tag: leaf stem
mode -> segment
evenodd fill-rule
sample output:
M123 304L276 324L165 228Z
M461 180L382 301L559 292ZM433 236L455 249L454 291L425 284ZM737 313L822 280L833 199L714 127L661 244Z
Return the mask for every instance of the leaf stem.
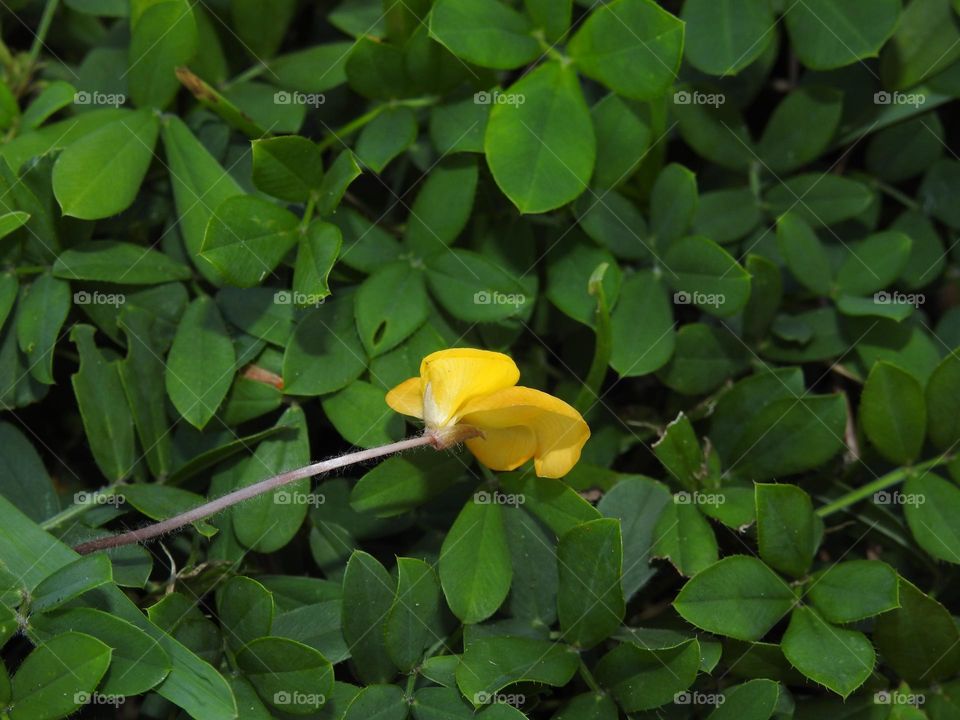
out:
M898 484L915 475L948 463L953 460L954 456L946 454L913 466L902 467L890 472L874 481L849 492L816 510L821 519L848 507L881 491Z
M362 128L378 117L384 111L398 107L408 107L412 108L429 106L434 104L438 101L434 95L421 97L395 100L378 105L362 115L336 129L332 130L327 137L317 143L319 150L324 151L338 142L342 142L344 138Z
M590 689L599 695L605 694L603 690L597 682L589 668L587 666L582 657L579 659L579 673L581 677Z
M102 503L101 498L105 498L110 497L116 494L119 487L118 485L110 485L98 491L87 494L88 500L82 503L76 503L40 523L41 528L48 531L62 524L66 521L83 514L91 509L96 507Z
M909 209L915 211L921 211L921 205L915 200L896 188L875 178L874 183L875 187L892 198L896 200Z
M93 540L76 546L74 550L81 554L145 541L178 529L216 514L236 504L271 491L298 480L325 473L340 468L427 445L441 449L450 445L449 435L441 438L437 433L428 431L423 434L385 445L347 454L288 471L234 491L165 520L117 535ZM457 442L477 434L472 428L458 427Z
M595 404L600 395L601 387L605 378L612 350L612 333L609 309L602 283L603 278L608 268L608 263L602 263L593 271L588 284L588 292L597 298L596 316L596 339L594 356L586 378L573 405L579 412L584 413Z
M37 62L40 51L43 46L52 21L59 4L59 0L48 0L42 13L34 39L29 51L26 66L23 83L25 88L28 83L33 68Z

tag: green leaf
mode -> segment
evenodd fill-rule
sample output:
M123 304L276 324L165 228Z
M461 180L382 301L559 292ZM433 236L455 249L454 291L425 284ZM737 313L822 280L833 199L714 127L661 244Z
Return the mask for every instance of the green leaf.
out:
M685 24L650 0L615 0L592 11L568 43L568 51L578 69L587 76L600 82L624 97L640 100L654 100L665 94L677 75L682 57Z
M880 75L883 86L892 90L909 88L947 68L960 57L960 47L956 46L960 35L953 9L946 0L917 0L908 3L896 22L896 28L880 55Z
M347 189L354 180L362 174L355 155L349 150L344 150L330 166L321 183L317 205L317 212L322 217L326 217L332 214L338 207Z
M304 315L296 327L286 349L283 364L284 391L293 395L320 395L336 391L345 387L362 373L366 367L365 352L356 332L352 295L341 295Z
M559 687L566 685L572 678L578 666L578 655L570 648L560 643L520 637L480 637L466 643L461 662L456 671L457 685L466 699L477 706L491 702L493 696L507 686L520 682L533 682Z
M697 177L687 168L675 163L668 166L659 174L651 192L650 205L650 219L652 236L659 248L667 248L684 236L693 221L698 205Z
M694 638L673 647L662 649L651 649L627 642L620 644L600 659L596 667L596 676L600 683L609 688L612 695L624 710L630 713L659 707L673 701L675 696L692 685L700 666L701 648Z
M191 302L180 320L167 360L165 379L167 394L180 415L196 428L202 429L215 414L231 386L235 370L236 356L225 325L214 301L209 296L201 296Z
M368 356L375 357L399 345L425 322L429 313L429 304L424 276L408 263L402 261L384 266L371 275L360 285L355 298L354 310L356 317L358 334Z
M53 276L64 279L120 283L128 285L153 284L190 279L191 269L167 255L147 247L119 241L100 240L86 242L70 248L59 254L53 266Z
M651 140L651 131L647 124L621 99L615 93L611 93L592 106L591 112L597 144L596 160L591 186L600 189L607 189L615 187L627 180L638 168L644 157Z
M132 98L138 106L162 109L168 105L174 97L179 87L175 69L188 63L197 51L198 33L193 7L185 0L163 0L156 2L139 4L140 12L135 12L131 20L131 34L129 52L128 80Z
M297 241L298 217L272 203L253 196L239 196L228 198L216 208L208 223L199 254L211 263L228 282L239 287L250 287L260 284L276 267Z
M762 216L756 199L749 188L734 188L703 193L699 197L692 226L692 233L706 236L720 244L730 243L747 235L760 223Z
M52 610L92 589L99 587L112 581L112 568L109 557L102 554L85 556L62 568L39 583L34 591L30 606L31 610L37 612L44 612Z
M949 611L936 600L925 594L907 580L899 578L900 608L878 616L876 622L873 637L877 647L886 664L904 681L914 683L929 683L952 676L960 669L960 632Z
M411 208L405 233L405 240L414 251L425 258L441 252L455 241L466 225L470 217L478 178L477 160L469 156L458 156L439 163L431 172L420 188Z
M676 335L673 311L668 292L659 275L652 271L642 270L625 278L621 287L618 300L611 317L613 344L610 365L623 377L634 377L646 375L659 369L669 361L675 347Z
M167 652L149 635L129 622L104 611L85 607L77 607L53 613L31 616L31 633L37 633L44 642L61 633L80 630L108 645L112 650L109 667L99 687L99 692L104 695L130 696L146 692L166 678L171 670L171 661Z
M724 701L708 716L708 720L769 720L774 714L780 700L785 696L781 686L772 680L761 678L757 678L744 683L727 688L723 693Z
M863 633L829 625L812 608L798 607L792 613L791 620L782 640L783 653L791 664L806 676L846 698L872 675L876 656L873 646Z
M808 86L798 89L788 94L772 113L757 147L758 153L769 170L775 173L780 173L792 171L816 159L828 148L840 124L842 108L842 93L832 88Z
M5 237L19 228L29 221L32 216L28 213L19 211L13 211L0 215L0 238Z
M790 587L761 561L751 556L733 555L725 558L699 573L684 585L673 604L678 613L690 623L706 631L742 640L755 641L763 637L795 604L796 598Z
M559 712L552 716L552 720L614 720L618 717L616 704L612 698L605 694L600 694L593 692L587 692L575 697L563 706Z
M698 154L726 168L745 171L757 160L750 132L739 110L725 103L726 96L716 93L704 93L693 88L684 87L674 94L671 109L676 119L681 136Z
M653 452L669 474L672 479L687 489L697 489L703 476L705 458L696 434L688 417L682 412L667 425L660 438L652 447Z
M533 628L551 626L557 621L557 601L559 578L556 541L551 535L537 520L518 505L504 505L504 515L508 544L511 554L511 564L514 575L508 600L508 610L511 617L525 621Z
M501 190L522 213L543 213L566 204L586 190L594 168L596 145L592 121L575 70L552 61L539 66L510 87L505 95L517 99L515 103L497 103L491 110L484 141L484 147L490 171ZM595 13L609 13L609 5Z
M428 284L432 293L442 307L458 319L474 323L502 320L526 312L526 306L534 300L526 288L514 277L479 253L469 250L453 249L431 256L426 262Z
M469 96L459 100L452 100L434 107L431 113L429 130L430 138L438 153L443 155L461 152L483 153L483 139L491 105L478 102L476 97Z
M300 240L295 263L293 280L294 300L301 304L299 300L305 300L304 305L311 305L331 294L328 282L329 275L338 257L342 244L342 237L340 229L332 224L318 220L308 225L306 234Z
M254 140L252 144L253 172L252 179L258 189L274 197L291 202L305 202L312 193L318 192L323 178L323 165L321 152L315 143L301 136L283 136Z
M690 323L682 326L677 333L674 353L668 363L658 371L658 377L668 387L686 395L695 395L707 393L721 385L726 379L736 371L742 351L724 332L702 323Z
M955 350L942 360L929 378L926 388L927 428L931 442L941 450L950 450L960 439L960 355Z
M625 478L604 494L596 506L604 516L619 518L623 542L623 572L621 580L625 595L628 599L656 573L650 562L656 536L655 527L657 520L672 501L672 497L664 484L641 476ZM523 581L518 578L513 585Z
M601 283L608 306L613 306L618 297L622 275L614 258L607 251L582 243L570 242L566 245L553 248L547 270L547 295L551 302L565 314L581 323L592 327L596 321L597 301L589 289L594 270L601 265L607 264Z
M960 525L957 514L960 510L960 491L955 484L941 478L933 473L928 473L908 478L901 496L904 500L904 513L912 534L919 545L934 558L956 564L960 564L960 554L957 549L960 538Z
M376 173L380 174L390 162L413 144L417 135L417 119L412 109L405 107L398 107L382 112L364 128L357 139L355 151L359 160Z
M310 489L310 478L305 478L288 484L271 492L262 494L234 507L231 514L236 537L244 546L264 553L276 551L289 543L298 531L307 513L306 498ZM245 487L287 470L303 467L311 461L307 427L302 408L294 404L277 420L277 425L286 426L287 430L261 442L253 456L245 464L237 482L237 488Z
M836 280L837 286L841 291L856 295L867 295L888 286L901 275L910 256L911 239L903 233L895 231L889 231L872 235L861 242L848 247L849 255L839 269Z
M322 93L344 83L346 79L344 68L353 42L342 41L317 44L298 51L285 54L268 61L267 66L272 73L270 77L280 86L288 90L309 93ZM367 21L360 34L365 34L372 25Z
M58 157L53 170L53 190L64 214L87 220L105 218L125 210L133 203L153 156L159 125L156 115L150 110L142 110L106 124L95 131L70 144Z
M397 590L384 627L386 649L394 664L403 672L408 672L420 662L425 650L443 637L442 597L440 584L435 571L429 564L418 559L399 557L397 561Z
M194 264L208 280L222 282L215 268L199 255L208 223L214 212L227 198L242 194L243 190L229 172L225 170L181 120L173 115L164 119L161 129L167 164L169 168L175 208L177 212L179 230L189 257Z
M812 578L806 596L823 618L830 622L840 624L854 622L900 607L898 579L896 571L884 562L867 560L852 560L835 564L817 573Z
M343 611L342 622L343 636L349 647L357 676L366 683L388 682L396 673L396 668L390 656L386 635L387 620L396 595L397 583L374 557L361 551L354 551L350 556L343 579Z
M20 666L11 681L12 706L8 713L11 720L53 720L71 714L86 702L106 672L111 660L111 648L92 636L76 632L66 632L55 637L33 650Z
M524 509L534 515L559 537L563 535L579 524L601 518L600 512L567 484L526 474L515 473L501 476L501 485L505 491L519 497L524 497Z
M778 247L786 262L787 266L796 279L807 288L818 295L825 296L831 293L833 272L828 255L824 246L808 223L797 214L792 211L781 216L777 222L777 239Z
M299 715L314 713L323 705L333 689L333 669L329 661L319 652L307 646L289 639L277 637L262 637L246 645L237 655L237 665L265 702L283 712Z
M809 569L823 534L823 522L814 514L810 496L800 488L795 485L755 483L757 515L757 534L760 557L773 568L795 577L802 577Z
M371 513L379 517L389 517L402 514L419 506L444 490L456 479L461 461L457 456L435 455L400 456L390 457L363 475L353 488L350 497L351 507L358 512Z
M734 315L742 309L750 296L750 276L727 251L708 238L700 236L690 236L677 241L670 246L663 258L666 280L677 292L674 297L674 302L680 304L695 304L707 313L723 317Z
M70 377L83 423L85 433L96 463L106 477L114 482L130 474L136 461L133 423L116 363L109 361L107 357L94 343L94 327L87 325L76 325L71 331L70 338L77 346L80 357L79 371Z
M23 433L10 423L0 421L0 445L5 449L0 458L0 493L24 513L37 522L55 515L60 505L52 482L36 449Z
M685 55L688 62L699 70L708 74L721 76L736 75L762 54L773 37L774 20L769 4L763 0L747 0L743 3L730 0L687 0L684 4L681 18L686 24L687 33Z
M430 35L457 56L480 66L501 69L514 69L535 60L542 52L532 33L532 26L527 18L509 6L497 0L439 0L434 4L429 17Z
M236 576L227 580L217 591L217 614L225 630L225 636L229 645L236 650L257 639L270 634L274 616L274 596L260 583L250 578L242 576Z
M701 499L707 502L720 502L723 496L711 493L706 494L697 492L693 493L682 492L672 497L672 501L665 505L654 527L652 556L668 558L681 575L693 576L711 566L718 558L718 548L716 538L713 530L697 506Z
M404 422L401 416L388 409L384 399L385 393L381 388L361 380L356 380L341 391L323 399L322 404L325 413L339 434L353 446L369 448L400 440L403 434Z
M778 217L790 211L814 227L829 226L854 217L866 210L873 200L873 195L865 184L836 175L810 173L793 177L775 185L767 193L765 199L769 206L769 211Z
M813 70L828 70L847 65L866 58L876 57L880 49L893 32L900 14L901 0L848 0L838 3L827 0L805 0L804 4L799 5L784 16L791 40L801 62Z
M846 404L843 395L837 394L824 396L808 396L798 399L785 398L772 403L748 419L742 436L733 454L734 464L729 469L742 476L759 480L799 473L820 466L845 447L844 442L847 414Z
M372 685L365 688L352 700L343 716L343 720L406 720L409 708L403 691L400 687L393 685Z
M878 362L871 370L863 389L859 411L861 424L865 434L881 456L895 464L909 464L916 460L921 451L926 433L927 414L923 388L915 378L895 365L885 362Z
M71 299L69 285L45 273L28 286L21 289L21 298L16 319L16 327L18 344L24 355L31 373L36 380L45 384L54 384L52 371L54 349L61 335L61 328L69 312Z
M623 552L619 521L612 518L604 518L576 526L560 538L557 550L559 573L558 616L564 639L580 648L593 647L611 635L623 621L625 610L625 599L620 579L623 565Z
M500 504L478 503L472 499L464 505L445 538L440 552L439 569L440 581L450 609L463 623L477 623L489 617L501 606L509 591L512 577L512 570Z
M468 704L457 690L445 687L423 687L416 691L411 709L415 720L471 720L474 716L474 707Z

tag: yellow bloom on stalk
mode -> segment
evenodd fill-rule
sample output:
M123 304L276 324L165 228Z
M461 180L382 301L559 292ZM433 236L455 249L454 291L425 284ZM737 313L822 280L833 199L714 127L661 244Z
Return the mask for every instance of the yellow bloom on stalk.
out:
M467 348L436 351L422 360L419 376L405 381L387 393L386 402L395 411L424 420L427 432L435 434L439 446L454 444L462 439L481 463L494 470L512 471L533 457L537 476L557 478L567 474L579 460L582 448L590 436L590 430L580 414L568 404L548 394L529 388L516 386L520 372L512 358L500 353Z

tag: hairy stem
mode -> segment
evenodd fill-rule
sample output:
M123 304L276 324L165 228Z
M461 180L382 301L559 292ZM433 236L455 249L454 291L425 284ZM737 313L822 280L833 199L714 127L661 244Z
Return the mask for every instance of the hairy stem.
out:
M443 435L429 431L424 434L382 446L351 453L319 462L300 468L288 471L234 491L170 518L132 531L83 543L75 547L75 551L81 554L145 541L178 529L216 514L236 504L271 491L290 483L337 469L430 444L440 450L470 437L476 437L479 433L468 427L449 428Z

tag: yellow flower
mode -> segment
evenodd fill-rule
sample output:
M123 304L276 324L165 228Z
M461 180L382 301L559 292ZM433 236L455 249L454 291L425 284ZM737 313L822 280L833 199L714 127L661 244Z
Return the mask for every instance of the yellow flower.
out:
M583 447L590 435L590 430L580 414L568 404L548 394L529 388L516 386L520 372L511 358L501 353L467 348L436 351L422 360L419 376L405 381L387 393L385 402L397 412L422 419L428 432L433 433L441 446L455 443L462 439L481 463L494 470L513 470L533 457L537 476L557 478L567 474L578 461Z

